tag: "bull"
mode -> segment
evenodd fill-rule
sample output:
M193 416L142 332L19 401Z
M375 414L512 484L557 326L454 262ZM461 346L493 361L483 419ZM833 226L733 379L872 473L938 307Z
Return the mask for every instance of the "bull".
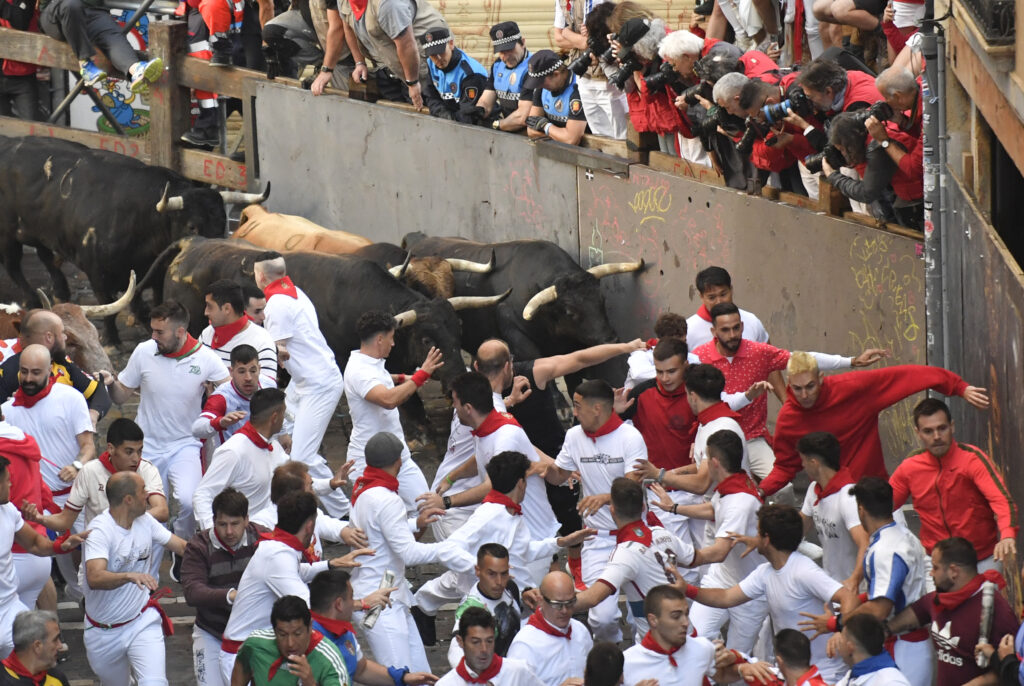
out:
M69 300L70 288L56 261L58 257L74 264L86 274L98 302L110 302L128 280L130 271L145 274L157 256L173 241L191 235L223 237L226 224L225 203L245 204L264 201L264 195L214 190L197 186L180 174L108 151L90 149L74 142L32 136L20 138L0 138L0 241L4 242L0 260L31 306L41 304L21 269L23 245L33 246L53 281L56 298ZM119 343L114 315L104 318L104 334L107 344ZM137 292L131 306L143 318L141 296ZM161 301L161 283L155 283L154 300Z

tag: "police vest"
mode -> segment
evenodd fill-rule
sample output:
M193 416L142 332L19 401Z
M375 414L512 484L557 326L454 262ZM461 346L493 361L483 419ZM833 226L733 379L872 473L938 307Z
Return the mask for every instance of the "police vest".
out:
M496 59L492 66L492 75L494 88L503 112L506 116L512 113L518 108L523 80L527 77L528 65L531 53L527 51L519 64L513 68L508 68L500 58Z
M463 94L462 87L463 80L474 73L486 77L486 71L479 62L456 48L453 52L452 61L457 63L446 70L438 69L431 60L428 67L431 78L438 92L443 100L457 102L461 100ZM466 93L467 99L474 100L479 93Z
M576 90L576 75L571 73L571 77L563 90L556 94L546 89L542 89L541 101L547 119L556 125L564 127L568 119L570 113L569 109L573 94Z

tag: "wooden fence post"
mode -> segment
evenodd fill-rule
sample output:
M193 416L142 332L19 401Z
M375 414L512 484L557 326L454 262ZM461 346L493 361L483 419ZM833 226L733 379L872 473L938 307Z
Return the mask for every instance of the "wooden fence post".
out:
M167 167L176 171L182 171L177 149L180 137L189 127L191 98L189 88L179 85L180 79L176 71L176 55L184 51L187 38L187 25L180 21L159 21L149 24L149 58L161 57L164 61L165 71L160 80L152 85L150 93L150 142L151 164Z

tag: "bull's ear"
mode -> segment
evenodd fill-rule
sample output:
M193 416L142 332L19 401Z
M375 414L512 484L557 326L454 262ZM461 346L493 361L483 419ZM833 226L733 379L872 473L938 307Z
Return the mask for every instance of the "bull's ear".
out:
M248 256L244 256L241 261L240 267L243 274L254 277L254 269L253 262L252 258Z

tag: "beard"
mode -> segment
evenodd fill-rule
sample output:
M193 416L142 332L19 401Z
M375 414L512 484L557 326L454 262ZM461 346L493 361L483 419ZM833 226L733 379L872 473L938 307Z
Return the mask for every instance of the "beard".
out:
M742 338L736 338L738 339L727 341L721 341L722 347L726 350L731 353L735 353L738 349L742 342Z
M21 390L27 395L32 396L36 395L43 390L44 386L43 384L36 382L23 381L20 385Z

